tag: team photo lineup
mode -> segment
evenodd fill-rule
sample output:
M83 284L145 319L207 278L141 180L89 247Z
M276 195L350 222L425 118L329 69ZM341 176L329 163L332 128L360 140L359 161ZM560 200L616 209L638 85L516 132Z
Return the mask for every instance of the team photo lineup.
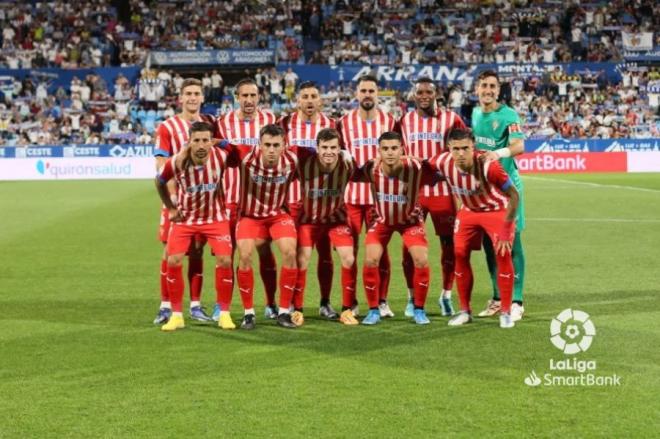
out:
M0 0L0 291L0 438L167 438L196 437L312 439L332 438L657 438L660 427L657 404L660 378L660 275L660 151L660 1L650 0L285 0Z
M156 190L163 205L158 236L164 247L160 267L160 306L154 322L165 332L185 328L183 306L185 285L183 267L186 261L191 320L216 324L223 329L237 328L230 312L234 290L238 290L243 312L239 327L248 330L256 328L254 256L258 255L259 273L265 294L264 319L273 319L281 327L294 329L305 324L304 304L308 273L318 280L320 295L318 315L345 325L373 325L395 315L388 302L390 273L402 269L409 294L404 314L419 326L431 323L426 311L428 292L439 291L431 297L451 327L472 323L471 295L474 282L470 260L472 251L484 250L494 294L478 317L498 316L500 328L512 328L524 316L523 297L525 262L521 233L525 227L523 186L513 157L524 152L524 137L517 112L499 101L500 83L497 73L489 69L478 74L475 87L479 105L473 109L471 130L456 112L438 107L436 83L424 76L415 80L411 92L416 107L398 119L379 108L377 77L366 74L357 79L355 93L358 106L336 121L323 114L319 87L313 82L302 82L296 91L296 111L277 119L274 114L259 107L260 91L256 81L248 77L235 84L236 109L216 118L200 113L204 98L202 81L190 77L182 82L179 98L180 112L161 123L156 132ZM202 306L203 258L207 246L215 258L215 302L210 316ZM336 311L331 304L334 269L332 250L336 251L340 263L341 311ZM440 258L429 257L428 239L440 240ZM402 251L402 267L391 267L389 253ZM402 249L387 247L395 231L402 237ZM429 216L437 238L426 235L425 222ZM316 269L308 267L314 247L319 255ZM458 307L455 312L452 297L454 283L458 294ZM368 310L361 317L359 303L364 296ZM357 284L358 270L362 273L362 286Z

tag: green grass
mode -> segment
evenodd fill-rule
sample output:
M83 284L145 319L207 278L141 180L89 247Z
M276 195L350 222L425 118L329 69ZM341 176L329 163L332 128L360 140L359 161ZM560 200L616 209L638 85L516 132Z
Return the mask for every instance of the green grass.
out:
M657 399L660 373L660 312L658 262L660 243L660 174L605 174L525 177L528 228L524 236L528 262L526 317L514 330L499 330L496 320L479 320L467 327L449 328L437 310L438 243L432 240L433 292L429 297L432 325L419 328L402 317L406 291L399 263L399 239L391 243L394 266L390 297L397 317L376 327L346 327L314 317L318 293L312 272L308 281L306 326L295 331L285 331L262 319L262 293L257 291L259 327L254 331L221 331L214 327L193 324L184 330L166 335L150 324L158 305L158 262L162 248L156 238L159 205L151 182L45 182L0 183L0 249L0 437L247 437L324 437L563 436L654 437L660 429ZM548 360L565 358L549 341L549 322L558 312L570 306L590 313L598 331L591 349L577 358L597 361L597 374L620 374L621 387L527 387L522 380L534 369L539 375L549 371ZM488 285L482 253L474 253L476 309L488 300ZM205 303L210 306L214 295L210 274L204 288ZM234 294L234 317L240 316L238 294ZM333 303L339 303L337 275ZM651 191L599 185L631 186Z

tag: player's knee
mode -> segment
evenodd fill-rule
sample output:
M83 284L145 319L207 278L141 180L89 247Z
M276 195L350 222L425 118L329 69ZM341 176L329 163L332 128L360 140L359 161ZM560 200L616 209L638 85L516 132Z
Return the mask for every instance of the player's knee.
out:
M242 269L246 269L252 266L252 252L251 250L243 249L239 249L239 264Z
M309 262L309 257L305 256L298 255L297 260L297 264L299 269L304 270L308 268Z
M232 262L231 256L225 255L216 255L216 264L218 267L225 268L231 268Z
M342 267L346 268L350 268L354 265L355 261L355 258L352 252L347 252L339 256L341 257L340 258Z
M175 255L169 255L167 258L168 265L174 267L183 265L182 264L184 255L182 254L177 254Z
M375 257L371 256L366 256L365 258L364 265L368 267L378 267L380 263L380 258Z
M297 267L296 260L296 251L295 246L286 246L281 249L282 265L289 267Z
M428 267L428 259L427 255L421 255L413 258L413 263L416 268L424 268Z

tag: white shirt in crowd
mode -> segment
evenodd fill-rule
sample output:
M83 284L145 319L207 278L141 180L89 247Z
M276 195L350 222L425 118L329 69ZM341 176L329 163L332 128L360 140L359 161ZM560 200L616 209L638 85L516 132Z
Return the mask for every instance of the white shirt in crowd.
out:
M211 88L220 88L222 84L223 80L222 76L218 73L217 72L211 75Z

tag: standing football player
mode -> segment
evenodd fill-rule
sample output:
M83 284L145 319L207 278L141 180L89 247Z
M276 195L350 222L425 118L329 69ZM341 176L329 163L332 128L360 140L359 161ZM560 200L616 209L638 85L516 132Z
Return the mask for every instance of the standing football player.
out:
M500 90L500 83L497 73L491 70L485 70L478 75L477 85L477 93L479 101L479 106L474 108L472 115L472 125L477 149L489 151L480 158L487 161L498 160L511 179L518 192L520 199L517 215L515 236L513 241L512 256L515 274L513 300L511 311L511 317L514 322L520 320L524 315L523 294L525 270L525 259L521 236L525 226L523 186L514 157L524 152L524 135L522 131L520 118L516 111L507 105L498 102ZM493 289L493 296L484 310L478 314L481 318L497 314L501 308L500 292L498 287L496 269L496 258L492 242L488 236L484 236L484 248Z
M321 112L322 104L319 89L314 82L308 81L300 84L297 96L297 108L295 112L282 118L279 123L285 130L288 148L305 148L315 151L317 147L317 136L320 131L327 128L335 128L335 122ZM320 315L331 320L337 319L339 316L330 303L333 275L333 263L329 236L321 233L315 243L318 251L317 274L321 296L319 310ZM289 212L295 221L299 221L301 210L301 183L297 178L291 184L287 201Z
M156 166L157 170L161 169L168 158L180 152L186 144L189 138L189 129L194 122L203 121L214 125L213 117L206 115L201 115L200 110L204 100L201 80L193 78L188 78L182 81L179 97L181 112L161 123L156 132L155 148ZM190 315L192 319L205 322L212 320L205 312L201 305L201 296L203 276L203 238L194 240L187 252L189 256L188 273L190 292ZM166 248L170 229L170 223L168 211L164 204L161 210L159 233L159 239L165 246L161 260L160 281L161 302L159 312L153 324L162 324L167 322L171 315L171 302L169 296L167 278L168 257ZM176 181L172 178L167 187L172 201L176 204L177 196Z
M510 313L514 278L514 269L511 258L512 244L514 237L516 214L519 198L518 193L512 181L497 160L484 160L480 159L487 153L475 150L475 142L472 132L466 129L458 129L450 131L447 142L450 152L445 152L428 160L428 165L444 177L454 193L460 198L462 205L456 217L454 238L455 250L455 273L460 305L460 312L450 319L448 324L454 327L472 322L470 300L474 281L470 260L471 250L481 248L482 235L487 234L494 246L498 286L502 296L500 316L500 328L512 328L515 324Z
M362 180L369 182L374 199L377 216L376 220L367 232L365 256L363 270L363 282L370 310L361 324L374 325L380 322L382 314L380 309L378 289L380 283L379 274L379 264L393 233L397 232L401 235L404 245L410 254L414 265L413 282L414 310L413 315L415 323L423 325L430 323L424 309L429 286L428 247L422 213L418 203L418 193L424 176L424 183L431 183L434 173L428 172L424 173L421 163L414 158L404 157L402 138L398 132L388 131L379 136L379 159L367 162L360 170Z
M221 190L222 176L226 166L227 153L213 146L213 125L202 122L195 122L190 126L187 146L180 152L166 160L157 177L156 184L159 195L168 213L168 217L171 223L167 246L168 263L167 276L173 312L168 322L161 326L162 331L172 331L184 328L185 324L182 312L182 303L184 288L182 273L182 262L185 254L197 235L201 235L206 238L214 253L216 260L215 277L216 301L223 310L219 319L219 326L224 329L235 329L229 313L233 286L233 279L231 258L232 246L228 219ZM173 201L167 185L172 180L176 180L177 196Z
M446 151L445 140L449 131L456 128L464 128L465 125L460 116L452 111L437 108L437 89L431 78L423 77L415 81L414 90L415 109L405 114L401 119L399 124L403 139L406 155L422 160L427 159ZM453 197L446 182L442 181L434 185L423 185L419 195L419 201L425 216L430 214L436 234L440 238L442 278L442 288L438 301L443 316L451 316L453 312L451 297L454 274L453 225L456 213ZM404 315L412 317L414 312L413 295L413 263L409 253L404 246L403 261L404 273L408 287L409 301Z
M245 78L238 82L235 88L235 96L240 108L223 115L218 120L218 131L219 137L234 145L254 148L258 147L260 129L267 125L275 123L276 118L274 114L259 108L260 95L256 82L251 78ZM263 281L266 298L265 317L273 319L277 317L277 308L275 304L275 295L277 287L277 278L275 258L269 245L259 246L259 260L260 274ZM230 218L232 237L235 243L235 229L240 213L238 209L240 190L240 181L238 168L229 168L225 174L224 181L224 189L227 206L230 212ZM216 308L213 314L214 319L218 318L220 310Z
M375 158L378 153L378 137L385 132L394 130L396 124L394 117L378 108L378 89L377 78L369 74L359 77L355 95L358 102L358 108L351 111L340 119L339 123L340 131L344 148L351 153L358 167L364 166L367 161ZM370 185L364 182L349 182L347 189L345 199L349 222L354 234L354 252L357 258L359 243L359 237L364 223L367 229L373 222L375 218L374 203ZM387 300L390 276L390 260L386 250L380 259L379 274L380 284L378 288L379 308L382 317L393 317L394 315L389 306ZM354 315L358 315L357 304L354 308Z

